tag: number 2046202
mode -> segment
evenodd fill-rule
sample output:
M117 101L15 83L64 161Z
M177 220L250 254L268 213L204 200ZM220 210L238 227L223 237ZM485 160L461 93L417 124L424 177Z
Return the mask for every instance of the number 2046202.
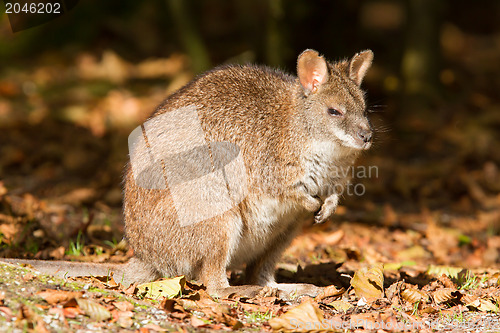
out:
M32 14L61 14L61 3L57 2L52 3L48 2L37 2L39 3L31 2L30 3L24 2L6 2L6 14L17 14L21 13Z

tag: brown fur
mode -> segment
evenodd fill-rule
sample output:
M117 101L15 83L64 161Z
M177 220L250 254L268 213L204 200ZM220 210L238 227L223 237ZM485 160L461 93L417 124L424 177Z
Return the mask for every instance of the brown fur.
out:
M172 197L168 189L146 189L137 185L130 166L126 168L124 194L124 213L127 239L134 252L134 259L130 264L110 267L127 282L145 282L164 276L184 275L201 280L211 292L220 293L224 290L230 290L225 269L246 264L247 283L281 288L273 281L275 263L302 226L303 221L316 215L317 222L323 222L334 210L338 200L338 195L327 191L334 184L345 184L350 180L333 176L333 168L345 168L352 165L360 150L368 148L370 144L361 140L359 134L372 135L365 114L364 94L359 86L373 58L371 50L358 54L350 61L329 64L315 51L307 50L299 57L298 66L299 78L261 66L223 66L203 74L169 97L152 114L151 118L181 107L196 106L207 142L224 141L236 144L241 150L247 174L248 194L240 204L221 215L182 228L178 223ZM327 113L329 108L342 109L343 117L337 117ZM282 285L288 292L293 287Z

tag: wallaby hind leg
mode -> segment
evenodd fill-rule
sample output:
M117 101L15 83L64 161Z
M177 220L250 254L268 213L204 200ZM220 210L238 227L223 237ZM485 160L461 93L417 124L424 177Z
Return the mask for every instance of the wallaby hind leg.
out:
M275 286L275 271L276 265L283 252L288 246L292 239L294 238L298 231L298 225L293 225L288 231L277 236L274 240L270 242L270 245L265 252L258 257L251 263L246 265L245 276L246 283L264 286Z
M273 242L271 247L251 264L247 265L245 272L247 283L274 288L275 288L285 293L279 293L285 299L290 298L292 294L299 295L306 295L314 297L318 295L322 288L310 284L296 283L284 284L275 282L275 267L283 252L299 230L297 225L286 233L281 235Z

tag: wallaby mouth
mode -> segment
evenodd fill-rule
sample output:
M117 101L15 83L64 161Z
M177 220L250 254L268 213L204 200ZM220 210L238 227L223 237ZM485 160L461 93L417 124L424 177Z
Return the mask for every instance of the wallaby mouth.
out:
M360 140L356 140L356 145L355 147L351 146L353 148L355 148L359 150L368 150L371 146L371 141L365 142Z
M362 148L363 150L367 150L371 147L372 143L371 141L364 143Z
M341 134L336 136L341 140L341 141L344 146L355 149L356 150L368 150L371 146L372 143L371 138L371 131L369 135L362 136L358 133L354 134L338 133L335 134Z

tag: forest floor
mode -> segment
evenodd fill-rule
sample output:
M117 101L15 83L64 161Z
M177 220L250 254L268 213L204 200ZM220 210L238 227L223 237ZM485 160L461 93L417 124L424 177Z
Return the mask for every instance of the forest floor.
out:
M404 125L392 133L380 133L372 150L358 162L373 173L357 174L357 195L346 195L333 218L323 225L307 223L302 234L293 241L277 267L278 282L306 282L325 287L324 293L315 298L305 296L284 300L271 294L253 298L233 297L221 299L211 297L196 282L179 279L160 281L160 288L174 289L171 294L145 293L140 286L124 287L109 279L92 277L63 280L38 274L29 268L0 264L0 331L126 331L130 332L228 330L259 331L329 331L500 332L500 152L498 148L500 121L500 103L490 96L495 89L482 85L478 91L468 91L456 102L436 106L433 122L412 115L403 119ZM132 65L110 51L99 57L84 53L72 62L52 54L30 67L12 67L1 74L0 81L0 252L1 257L75 260L91 262L125 262L132 254L121 241L123 234L121 207L121 174L127 158L127 136L134 127L141 123L162 99L191 79L186 59L179 55ZM232 282L238 282L242 272L234 271L230 277ZM388 118L394 117L389 104Z

